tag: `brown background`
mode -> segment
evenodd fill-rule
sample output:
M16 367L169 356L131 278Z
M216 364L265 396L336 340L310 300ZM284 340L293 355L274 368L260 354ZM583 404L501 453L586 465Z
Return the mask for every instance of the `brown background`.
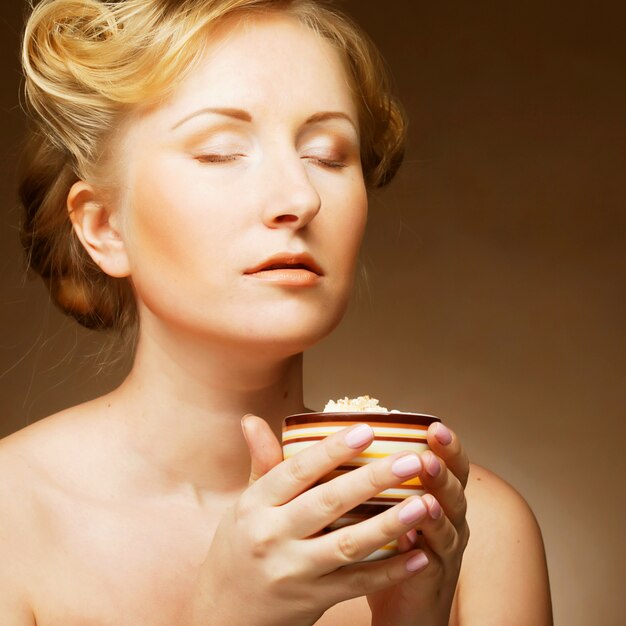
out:
M436 413L458 430L473 460L488 467L515 485L531 504L544 530L557 624L571 626L616 626L624 624L624 445L626 409L626 296L625 127L626 13L623 2L433 2L402 0L382 3L351 0L344 3L378 43L388 61L411 120L409 152L400 174L390 187L372 198L370 225L363 252L363 274L347 319L331 338L312 351L306 363L308 404L317 409L330 397L370 393L392 407ZM0 256L3 301L0 310L0 437L56 411L107 391L121 379L124 370L97 374L95 360L101 340L62 317L50 304L41 283L24 280L17 237L18 216L14 207L14 163L23 122L17 99L19 76L17 55L22 4L2 6L2 148Z

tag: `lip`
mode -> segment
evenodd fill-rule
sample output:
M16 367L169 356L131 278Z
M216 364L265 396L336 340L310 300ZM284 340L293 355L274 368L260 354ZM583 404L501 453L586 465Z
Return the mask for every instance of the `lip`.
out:
M324 274L323 270L311 255L307 253L296 254L292 253L278 253L266 259L257 265L245 270L244 274L253 278L285 286L304 286L316 284Z

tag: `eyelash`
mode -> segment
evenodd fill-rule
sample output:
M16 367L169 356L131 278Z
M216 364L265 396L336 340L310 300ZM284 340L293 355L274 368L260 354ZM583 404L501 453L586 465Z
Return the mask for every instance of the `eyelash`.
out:
M195 158L202 163L223 163L228 162L234 160L235 157L240 156L236 154L230 155L209 154L207 155L201 155Z
M314 160L331 169L339 169L344 168L348 165L344 163L339 161L335 161L322 159L314 159Z
M229 155L210 154L206 155L201 155L195 158L201 163L223 163L232 162L236 157L244 155L235 154ZM336 161L324 159L312 159L315 161L330 169L339 169L344 168L348 165L340 161Z

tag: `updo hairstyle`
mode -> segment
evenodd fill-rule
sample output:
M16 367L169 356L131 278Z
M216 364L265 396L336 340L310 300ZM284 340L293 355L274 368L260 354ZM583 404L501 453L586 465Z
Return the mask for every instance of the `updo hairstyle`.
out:
M67 196L73 183L83 179L97 185L106 179L107 150L117 127L132 108L168 95L198 63L211 31L231 16L278 12L294 17L334 46L342 55L358 108L361 139L361 161L367 189L381 188L393 178L403 158L407 122L401 106L391 93L389 75L382 57L367 35L348 17L326 0L42 0L33 8L24 33L22 59L25 76L25 100L31 119L28 142L23 156L19 195L24 211L20 234L29 268L42 276L56 305L87 328L113 331L132 342L136 340L138 323L135 299L130 280L106 275L89 256L74 231L67 209Z

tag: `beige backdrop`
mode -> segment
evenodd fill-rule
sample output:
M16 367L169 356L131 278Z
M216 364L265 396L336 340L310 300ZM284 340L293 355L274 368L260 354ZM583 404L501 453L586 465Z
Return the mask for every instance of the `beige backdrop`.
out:
M350 1L345 4L384 51L412 121L407 159L396 182L372 199L369 230L363 252L364 274L347 319L331 338L312 351L306 362L308 405L320 408L328 397L369 393L394 407L435 413L449 422L460 434L473 460L490 468L515 485L531 504L542 526L548 554L556 623L565 626L616 626L624 624L624 476L626 315L625 112L624 2L500 2ZM17 1L2 8L2 146L0 258L3 303L0 309L0 437L65 407L107 391L123 377L123 370L97 375L94 360L100 341L52 309L41 283L23 280L14 207L14 163L23 120L18 104L18 42L22 8Z

